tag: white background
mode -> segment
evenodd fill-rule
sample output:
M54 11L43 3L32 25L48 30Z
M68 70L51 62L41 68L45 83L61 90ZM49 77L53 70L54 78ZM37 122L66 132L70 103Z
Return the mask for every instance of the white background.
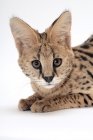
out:
M70 10L72 14L72 33L71 31L72 37L72 46L78 45L85 41L93 32L93 0L0 0L0 140L29 140L27 139L34 140L93 140L93 108L71 109L64 110L48 113L31 113L30 111L24 112L18 110L17 105L20 98L25 98L34 93L33 92L30 86L30 82L28 78L26 78L19 67L17 63L18 55L14 42L10 29L9 25L9 21L11 17L15 16L19 17L28 23L32 27L36 29L40 32L44 32L44 29L51 25L52 22L65 10Z

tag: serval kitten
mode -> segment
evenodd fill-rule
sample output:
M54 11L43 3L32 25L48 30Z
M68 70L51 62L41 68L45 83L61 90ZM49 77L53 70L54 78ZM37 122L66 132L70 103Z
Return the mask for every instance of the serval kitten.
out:
M15 17L10 20L10 25L13 36L15 40L15 43L19 53L19 58L18 62L24 74L30 78L32 87L35 93L35 94L31 96L26 99L21 99L18 106L21 111L30 110L33 112L49 112L62 109L73 108L86 107L93 106L93 35L86 41L82 44L79 46L72 48L71 47L70 39L71 33L70 35L71 27L71 14L69 11L65 11L67 12L62 13L52 24L49 28L46 29L44 33L40 33L32 28L30 26L20 19Z

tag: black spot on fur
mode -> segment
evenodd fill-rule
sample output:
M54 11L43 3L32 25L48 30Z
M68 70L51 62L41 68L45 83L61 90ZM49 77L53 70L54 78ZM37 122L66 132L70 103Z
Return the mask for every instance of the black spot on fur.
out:
M93 67L93 62L89 61L89 62Z
M72 92L71 91L67 94L71 94Z
M76 96L74 95L75 100L76 98Z
M89 81L87 81L82 84L85 85L89 83Z
M87 95L88 99L93 100L90 96L90 95L87 94L86 97Z
M81 60L81 58L77 56L74 57L79 60L80 62Z
M82 105L80 104L82 103L78 102L79 105Z
M93 62L89 61L85 56L80 55L80 58L81 56L82 60L87 61L93 66Z
M52 100L54 100L55 101L59 99L56 98Z
M87 87L86 89L88 90L92 87Z
M86 68L86 66L82 64L80 64L80 70L83 70L81 69Z
M88 75L92 76L90 77L93 78L93 74L88 70L87 71Z
M87 61L87 58L84 56L80 55L81 58L85 61Z
M93 66L93 62L89 61L85 56L80 55L80 57L78 57L76 56L76 59L82 60L81 59L85 61L88 61ZM81 57L81 58L80 58Z
M85 88L83 87L80 89L83 90Z
M75 64L72 66L75 68L78 66Z
M91 41L89 42L93 42L93 38L89 40Z
M87 77L85 76L81 77L84 79Z
M82 46L81 47L81 48L86 49L90 48L89 47L88 45L84 45Z
M81 94L79 95L84 96L84 94L80 92L77 94Z
M86 52L81 50L75 49L73 50L76 51L77 51L86 55L93 58L93 53Z
M88 103L86 99L84 99L84 102L87 106L88 104Z
M29 74L26 74L26 76L29 76Z

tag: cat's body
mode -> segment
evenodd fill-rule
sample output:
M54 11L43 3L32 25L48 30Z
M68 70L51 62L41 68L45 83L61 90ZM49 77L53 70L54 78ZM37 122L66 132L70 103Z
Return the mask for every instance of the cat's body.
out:
M19 103L19 109L22 110L30 110L30 108L32 112L45 112L68 108L83 107L93 106L93 36L92 36L86 41L81 45L73 48L73 50L71 49L70 42L71 15L70 12L65 12L55 21L54 21L50 28L46 29L44 33L40 34L35 30L29 27L26 23L21 20L17 18L12 18L10 24L11 28L19 53L19 64L25 74L31 79L31 83L32 87L35 92L35 94L31 96L26 99L21 99Z

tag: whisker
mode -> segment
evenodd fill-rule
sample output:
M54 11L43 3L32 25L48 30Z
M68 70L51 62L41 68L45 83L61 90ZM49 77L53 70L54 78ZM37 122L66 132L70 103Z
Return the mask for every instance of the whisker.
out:
M18 86L16 89L18 92L16 93L20 94L24 88L30 85L30 82L29 81L25 81L23 82L19 85ZM24 82L25 82L25 83L24 84Z
M27 83L21 87L19 93L20 94L24 88L25 88L30 85L28 84L30 83Z

